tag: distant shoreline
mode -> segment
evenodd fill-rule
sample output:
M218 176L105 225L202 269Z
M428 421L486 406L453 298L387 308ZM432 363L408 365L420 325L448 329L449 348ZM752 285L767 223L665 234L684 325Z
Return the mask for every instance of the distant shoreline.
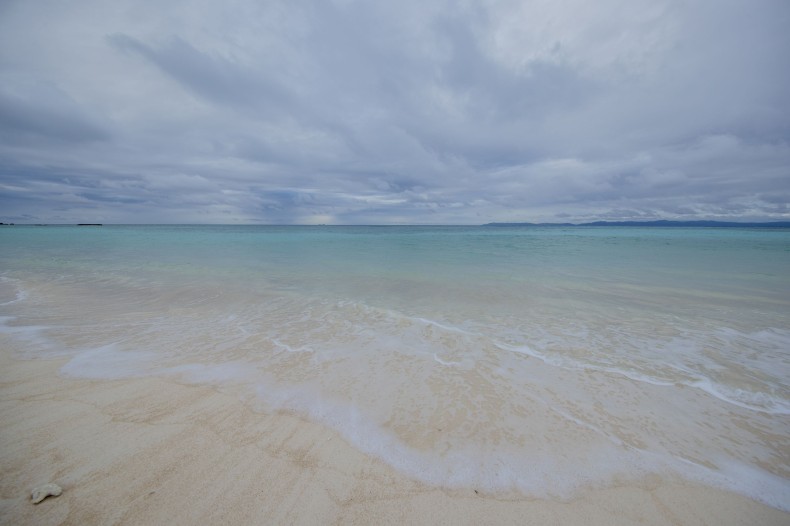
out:
M703 220L691 221L655 220L653 221L600 221L580 223L516 222L495 222L483 224L343 224L321 225L287 224L254 224L250 223L236 224L165 223L109 224L109 226L134 227L294 227L305 228L328 227L378 227L385 228L414 227L456 227L460 228L479 227L676 227L699 228L790 228L790 221L756 222L728 222ZM95 227L106 226L102 223L50 223L46 224L38 223L24 223L18 224L0 222L0 226L43 227Z
M658 220L656 221L600 221L584 223L531 223L527 222L513 223L488 223L481 226L490 227L580 227L694 227L717 228L790 228L790 222L732 222L710 221L701 220L695 221L680 221Z

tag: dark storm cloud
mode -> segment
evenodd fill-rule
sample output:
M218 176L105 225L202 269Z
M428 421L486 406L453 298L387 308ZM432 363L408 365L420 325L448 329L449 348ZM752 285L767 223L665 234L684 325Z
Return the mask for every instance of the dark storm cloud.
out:
M238 107L243 110L251 107L258 111L280 109L288 102L288 94L286 90L276 85L276 81L243 68L222 57L213 57L198 50L180 37L174 36L155 49L127 35L117 34L106 37L109 43L120 50L133 52L138 54L155 65L165 74L177 81L181 86L214 103Z
M790 188L790 72L786 66L790 5L783 0L682 2L663 0L549 2L541 0L359 2L354 0L279 2L232 1L222 5L196 0L62 3L53 1L4 3L0 27L0 220L53 222L476 223L493 221L685 218L787 219Z
M11 72L6 72L6 76L0 84L0 136L3 141L11 143L29 142L35 144L40 144L44 141L53 140L71 142L94 141L109 139L109 133L77 103L64 92L51 84L18 77Z

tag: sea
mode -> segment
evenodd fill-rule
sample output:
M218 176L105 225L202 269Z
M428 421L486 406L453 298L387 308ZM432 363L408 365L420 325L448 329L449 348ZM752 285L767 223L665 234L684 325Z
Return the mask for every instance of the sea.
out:
M213 387L233 394L257 412L291 412L335 429L353 446L426 485L567 500L585 489L660 480L689 481L736 492L790 512L790 229L530 226L0 226L0 351L25 359L63 359L62 376L110 380L154 376Z

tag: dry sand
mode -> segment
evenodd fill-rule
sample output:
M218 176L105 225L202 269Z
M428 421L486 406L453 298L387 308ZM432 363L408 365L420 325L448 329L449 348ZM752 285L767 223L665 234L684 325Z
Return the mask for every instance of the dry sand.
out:
M570 501L541 500L515 496L486 495L473 489L455 490L430 487L407 478L381 462L356 451L334 431L289 414L258 414L231 394L157 378L100 381L63 378L58 375L62 360L16 360L0 349L0 524L142 524L585 524L780 525L790 524L790 515L735 494L695 485L652 479L641 484L590 490ZM63 487L63 494L34 506L30 501L31 488L51 481Z

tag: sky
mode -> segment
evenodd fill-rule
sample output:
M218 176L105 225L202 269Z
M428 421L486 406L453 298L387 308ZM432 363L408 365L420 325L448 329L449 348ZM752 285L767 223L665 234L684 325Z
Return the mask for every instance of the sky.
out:
M711 219L734 221L790 220L790 0L285 0L0 0L0 222L30 223L477 224L492 222L580 222L596 220Z

